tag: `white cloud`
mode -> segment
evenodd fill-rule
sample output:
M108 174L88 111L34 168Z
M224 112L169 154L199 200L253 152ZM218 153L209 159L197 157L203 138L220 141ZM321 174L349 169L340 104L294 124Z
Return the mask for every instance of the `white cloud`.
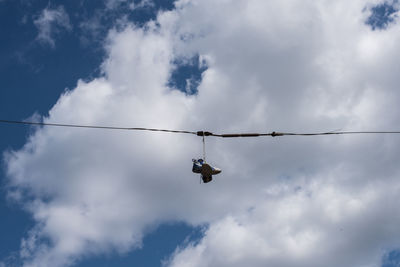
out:
M333 181L339 175L347 175L337 171L333 177L323 177L326 181L296 190L286 184L274 192L265 195L265 199L258 202L254 209L230 217L226 217L212 224L199 244L189 246L177 251L169 266L241 266L245 265L258 266L272 265L277 266L379 266L383 250L392 247L398 243L399 236L396 230L398 222L393 221L393 214L397 213L396 201L399 189L398 185L393 188L383 184L379 186L374 185L362 186L352 190L344 188Z
M22 150L9 152L6 158L11 192L25 193L30 201L23 202L37 220L37 226L24 241L22 250L26 266L66 266L85 256L112 251L124 252L141 246L141 239L151 228L167 221L183 221L193 225L210 224L201 242L178 249L167 264L176 266L379 266L382 252L399 246L398 223L399 174L397 159L400 143L396 136L335 136L308 138L207 139L208 160L224 170L211 184L198 186L198 177L190 172L190 159L201 154L201 141L194 136L133 132L117 132L76 129L43 128L34 133ZM80 81L77 88L64 94L50 111L46 122L57 122L199 130L203 129L218 132L251 131L272 131L361 130L394 129L400 120L396 107L400 96L397 89L398 79L396 68L399 55L395 45L400 36L399 26L395 25L386 31L373 32L364 24L367 14L363 11L366 1L212 1L178 1L176 10L158 14L159 28L151 21L144 30L129 25L123 30L110 32L107 44L108 59L101 65L105 76L86 83ZM198 96L187 96L183 93L165 88L176 57L198 54L207 61L209 67L204 73Z
M130 10L133 10L139 8L150 7L154 6L154 4L153 0L142 0L135 3L135 1L131 0L106 0L105 4L107 9L117 9L122 4L127 4Z
M33 21L38 30L37 40L54 48L55 44L54 35L58 33L62 28L69 31L73 28L70 23L69 17L65 10L63 6L59 6L56 8L52 9L48 7L44 9L38 17Z
M130 3L129 7L130 7L131 10L142 8L146 8L153 7L154 5L154 4L153 0L141 0L141 1L135 4L134 2Z
M116 27L123 28L126 24L129 19L129 13L130 13L137 9L150 8L154 7L154 2L151 0L143 0L139 2L124 0L106 0L104 9L97 9L92 16L84 19L80 22L79 26L83 33L80 37L81 43L85 45L88 45L94 42L102 43L106 37L108 30L112 27ZM113 20L113 17L117 16L119 13L119 18Z

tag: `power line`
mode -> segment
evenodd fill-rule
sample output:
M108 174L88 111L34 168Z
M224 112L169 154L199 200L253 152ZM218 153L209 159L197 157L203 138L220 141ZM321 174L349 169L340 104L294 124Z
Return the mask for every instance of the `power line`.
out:
M253 133L231 134L216 134L210 133L211 136L216 136L225 138L238 137L248 137L269 136L275 137L280 136L311 136L332 135L338 135L359 134L400 134L400 131L347 131L327 132L305 133L300 133L282 132L278 132L272 131L274 132L266 133Z
M196 135L197 133L196 132L184 131L177 130L159 129L153 128L131 127L122 127L106 126L84 125L71 124L51 123L34 122L24 121L4 120L0 120L0 123L17 124L23 125L44 126L66 127L75 128L88 128L95 129L116 130L120 130L141 131L150 131L159 132L180 133L192 134Z
M361 134L400 134L400 131L341 131L325 132L303 133L282 132L256 133L243 133L221 134L216 134L211 132L205 131L194 131L178 130L162 129L154 128L132 127L99 126L93 125L84 125L70 124L52 123L34 122L26 121L4 120L0 120L0 123L11 124L29 125L38 126L52 126L59 127L82 128L101 129L110 130L117 130L140 131L165 132L170 133L174 133L191 134L199 136L210 136L226 138L243 137L254 137L269 136L273 137L284 136L310 136L333 135L338 135Z

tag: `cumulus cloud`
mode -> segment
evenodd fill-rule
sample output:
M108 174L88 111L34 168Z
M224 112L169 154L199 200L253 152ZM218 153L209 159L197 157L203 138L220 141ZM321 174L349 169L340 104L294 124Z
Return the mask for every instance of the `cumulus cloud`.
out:
M170 221L182 221L192 225L209 225L199 243L178 248L165 265L174 266L379 266L383 252L399 246L399 176L397 160L400 144L396 136L334 136L309 138L207 139L208 160L222 168L223 172L210 184L198 185L198 177L191 173L190 159L201 154L201 141L194 136L147 133L101 131L85 129L41 128L34 132L21 150L8 152L5 157L11 195L22 195L19 200L32 214L37 223L22 243L21 254L26 266L68 266L86 256L113 251L124 252L140 247L143 236L159 224ZM203 129L217 132L258 131L374 130L395 128L400 119L397 109L400 96L397 89L398 77L396 70L399 53L396 45L400 36L400 27L396 24L384 31L372 31L366 23L365 1L242 1L182 0L177 2L175 10L159 13L156 22L149 22L143 29L129 24L123 29L110 31L106 46L108 57L102 65L103 76L89 82L80 81L75 89L65 92L44 118L44 122L55 122L197 130ZM188 95L167 86L176 59L196 56L208 63L196 95ZM368 5L381 3L369 0Z
M71 26L69 17L65 10L63 6L59 6L53 9L48 7L44 9L38 17L33 21L38 30L37 40L42 43L48 45L53 48L55 47L54 35L58 33L62 29L68 30L68 31L72 30L72 26Z

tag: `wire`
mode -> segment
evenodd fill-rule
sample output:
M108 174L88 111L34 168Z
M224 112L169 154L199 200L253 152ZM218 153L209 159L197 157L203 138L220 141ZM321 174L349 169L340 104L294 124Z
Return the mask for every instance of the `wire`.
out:
M225 138L238 137L248 137L269 136L273 137L282 136L311 136L332 135L337 135L358 134L400 134L400 131L342 131L338 132L330 132L308 133L290 133L282 132L260 133L253 133L231 134L212 134L211 132L211 136L216 136Z
M243 137L252 137L269 136L273 137L284 136L310 136L333 135L363 134L400 134L400 131L339 131L327 132L305 133L278 132L273 131L269 133L244 133L222 134L215 134L211 132L205 131L199 131L195 132L193 131L177 130L163 129L153 128L131 127L100 126L92 125L63 124L59 123L52 123L34 122L26 121L4 120L0 120L0 123L15 124L25 125L42 126L70 127L75 128L88 128L95 129L118 130L141 131L165 132L170 133L174 133L191 134L204 137L206 136L210 136L226 138Z
M121 130L142 131L167 132L172 133L179 133L192 134L196 135L198 133L194 132L177 130L159 129L153 128L131 127L122 127L106 126L84 125L69 124L51 123L34 122L24 121L2 120L0 120L0 123L17 124L27 125L42 126L50 126L63 127L84 128L98 129L115 130Z
M209 132L198 131L197 134L199 136L211 136L227 138L240 137L252 137L269 136L273 137L282 136L311 136L330 135L334 135L357 134L400 134L400 131L345 131L329 132L307 133L301 133L279 132L275 132L275 131L268 133L248 133L220 134L216 134Z
M203 162L206 163L206 159L205 144L205 137L203 134L202 138L203 148Z

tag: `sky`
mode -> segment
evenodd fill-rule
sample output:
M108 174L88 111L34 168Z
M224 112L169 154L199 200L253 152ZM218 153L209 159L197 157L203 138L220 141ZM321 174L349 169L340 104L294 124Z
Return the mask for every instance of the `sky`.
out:
M207 161L223 170L210 184L200 184L198 175L191 172L191 159L202 157L202 140L196 136L178 134L23 126L1 124L0 225L0 267L79 266L164 266L168 267L225 266L311 266L391 267L400 266L400 211L398 206L400 191L398 160L400 141L398 135L365 135L302 137L298 136L224 139L206 137ZM288 132L400 130L398 74L400 27L398 22L399 2L392 0L317 1L305 0L272 1L256 0L144 0L60 1L0 0L1 41L0 46L0 119L56 123L159 128L195 131L204 130L218 133L283 131Z

